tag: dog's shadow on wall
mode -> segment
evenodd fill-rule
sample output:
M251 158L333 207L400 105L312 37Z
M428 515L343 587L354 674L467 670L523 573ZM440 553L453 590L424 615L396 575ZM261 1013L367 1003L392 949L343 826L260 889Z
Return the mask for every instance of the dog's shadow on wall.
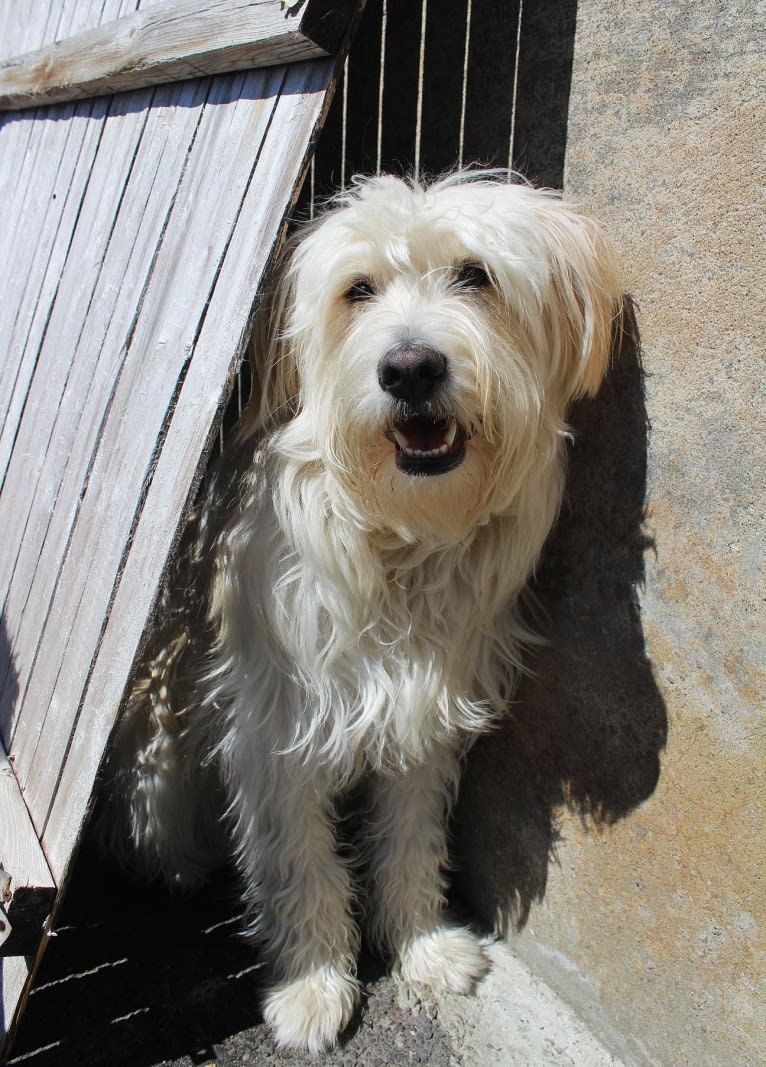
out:
M579 403L570 418L575 434L564 506L532 588L534 627L548 642L526 658L532 673L522 681L507 719L498 730L478 742L469 756L455 820L455 844L459 871L482 871L480 880L458 874L457 885L481 916L506 931L525 925L531 906L545 895L549 862L556 848L558 815L566 807L597 824L610 824L626 816L655 791L667 732L667 713L647 657L637 593L643 582L645 553L654 547L644 531L648 428L638 336L631 308L613 366L597 398Z

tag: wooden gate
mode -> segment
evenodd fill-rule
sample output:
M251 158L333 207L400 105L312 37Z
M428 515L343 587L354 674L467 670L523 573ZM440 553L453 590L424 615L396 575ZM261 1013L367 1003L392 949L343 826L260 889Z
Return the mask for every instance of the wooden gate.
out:
M177 0L171 4L113 0L40 0L34 5L0 0L0 46L7 59L0 66L0 237L3 276L0 306L0 722L0 865L3 1033L10 1030L41 954L88 810L97 773L188 504L193 497L246 343L261 280L273 255L326 108L334 72L360 4L355 0Z

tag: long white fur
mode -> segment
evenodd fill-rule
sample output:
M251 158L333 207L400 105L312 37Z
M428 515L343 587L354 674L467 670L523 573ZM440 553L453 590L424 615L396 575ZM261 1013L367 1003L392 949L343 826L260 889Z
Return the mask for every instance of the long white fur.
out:
M407 980L468 991L487 966L477 939L444 918L445 825L466 747L508 704L527 634L517 603L558 512L563 489L567 406L575 396L595 393L606 370L620 287L612 254L597 227L553 194L475 174L453 176L428 187L386 176L356 183L289 246L278 288L262 310L255 336L256 389L232 456L216 476L190 535L186 555L127 709L112 761L112 790L123 797L126 820L112 822L111 836L124 832L149 869L175 884L195 884L217 850L215 779L221 782L233 851L242 875L249 932L269 953L276 977L264 1010L280 1044L315 1052L333 1043L357 1003L355 898L361 881L369 936ZM448 374L438 412L456 417L469 436L464 463L446 474L420 478L398 470L390 434L391 400L377 382L377 364L393 344L425 342L447 356ZM339 796L363 779L370 789L370 810L360 837L361 869L356 871L337 846L334 823ZM463 262L480 263L492 280L491 288L472 293L455 284L455 268ZM375 297L358 303L343 296L360 277L375 281Z

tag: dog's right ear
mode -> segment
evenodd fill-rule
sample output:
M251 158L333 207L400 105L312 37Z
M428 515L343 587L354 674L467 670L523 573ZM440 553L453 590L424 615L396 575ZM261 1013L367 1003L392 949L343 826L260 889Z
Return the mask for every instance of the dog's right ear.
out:
M290 255L285 255L259 305L248 350L252 379L251 395L239 426L239 435L243 440L261 431L268 432L292 419L299 407L300 381L290 330L293 280L289 271Z

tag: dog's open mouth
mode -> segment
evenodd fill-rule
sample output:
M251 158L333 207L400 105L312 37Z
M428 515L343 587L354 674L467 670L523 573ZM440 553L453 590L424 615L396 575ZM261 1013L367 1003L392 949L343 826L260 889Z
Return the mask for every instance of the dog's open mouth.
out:
M434 420L422 415L394 421L391 432L396 448L396 463L399 470L411 475L435 475L445 473L460 465L466 455L466 432L456 419L450 417Z

